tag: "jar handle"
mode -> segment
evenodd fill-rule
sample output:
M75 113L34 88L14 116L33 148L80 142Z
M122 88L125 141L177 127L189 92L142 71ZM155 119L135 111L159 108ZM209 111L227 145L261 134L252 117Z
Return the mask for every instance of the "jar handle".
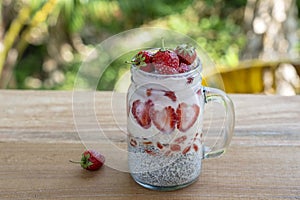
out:
M203 91L205 103L213 102L215 103L219 103L224 107L225 111L224 121L223 125L222 130L216 142L218 143L215 143L220 145L208 146L206 146L204 140L204 145L203 158L213 158L221 156L226 150L230 143L233 135L234 126L235 122L235 117L234 106L231 99L228 97L226 93L221 90L214 88L207 87L203 87Z

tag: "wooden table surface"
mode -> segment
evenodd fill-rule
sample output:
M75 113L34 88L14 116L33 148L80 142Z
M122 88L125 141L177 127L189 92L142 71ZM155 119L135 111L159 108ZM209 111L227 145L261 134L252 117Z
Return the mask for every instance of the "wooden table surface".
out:
M0 96L0 199L142 199L300 199L300 96L287 97L254 95L229 95L233 100L236 111L236 124L234 136L226 154L220 158L204 160L201 176L197 182L186 188L171 192L162 192L145 189L134 182L128 173L119 171L110 166L106 166L95 172L84 171L80 166L69 163L69 159L79 159L84 147L76 130L75 121L84 121L84 113L85 105L77 106L77 112L82 110L82 120L79 115L74 121L72 102L74 102L72 92L36 91L13 91L1 90ZM126 121L120 117L119 129L113 126L113 119L107 116L110 109L112 92L96 92L95 97L95 113L104 132L111 133L113 141L125 146L125 141L123 137L118 138L118 132L126 126ZM96 131L87 124L86 131Z

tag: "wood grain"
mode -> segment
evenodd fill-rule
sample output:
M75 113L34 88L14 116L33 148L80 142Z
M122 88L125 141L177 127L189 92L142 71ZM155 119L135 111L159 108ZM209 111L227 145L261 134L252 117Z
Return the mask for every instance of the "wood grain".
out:
M126 111L118 110L122 107L121 103L125 98L124 94L114 94L110 92L99 92L91 94L95 97L94 112L94 118L90 119L89 110L85 104L84 99L79 99L77 103L79 113L74 121L74 100L72 92L34 91L0 91L0 199L163 199L300 199L300 96L287 97L252 95L229 95L233 100L236 110L236 124L235 133L230 147L224 156L218 159L204 160L202 173L198 181L185 189L171 192L160 192L147 190L139 186L133 181L128 173L118 171L107 166L96 172L88 172L68 162L69 159L79 159L84 147L76 130L75 122L83 122L79 126L80 130L88 132L92 135L101 129L110 140L124 147L125 141L122 132L126 127ZM221 116L215 115L214 121L223 120ZM213 108L208 107L206 113L214 113ZM208 117L204 124L208 125L212 123ZM118 97L117 100L111 100L111 96Z

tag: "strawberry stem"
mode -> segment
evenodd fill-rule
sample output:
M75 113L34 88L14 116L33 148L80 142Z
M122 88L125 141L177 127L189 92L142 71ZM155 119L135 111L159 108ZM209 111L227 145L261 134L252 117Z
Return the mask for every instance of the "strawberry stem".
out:
M165 48L164 38L161 38L162 42L162 46L161 50L163 51L167 50Z
M77 161L69 160L69 162L77 164L81 164L81 161Z

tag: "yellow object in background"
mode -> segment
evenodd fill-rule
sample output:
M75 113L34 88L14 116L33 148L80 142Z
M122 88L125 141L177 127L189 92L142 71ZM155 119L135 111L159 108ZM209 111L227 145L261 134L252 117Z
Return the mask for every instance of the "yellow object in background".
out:
M269 62L257 60L252 60L239 63L238 67L230 68L219 68L218 71L204 77L203 81L203 85L206 85L220 88L224 90L228 93L266 93L271 94L278 93L277 91L280 81L294 82L296 81L284 80L287 78L278 77L276 73L282 65L289 65L295 68L295 73L299 74L297 79L299 83L299 76L300 68L299 61L286 60L274 62ZM290 83L293 85L295 93L299 93L299 85L294 83Z

